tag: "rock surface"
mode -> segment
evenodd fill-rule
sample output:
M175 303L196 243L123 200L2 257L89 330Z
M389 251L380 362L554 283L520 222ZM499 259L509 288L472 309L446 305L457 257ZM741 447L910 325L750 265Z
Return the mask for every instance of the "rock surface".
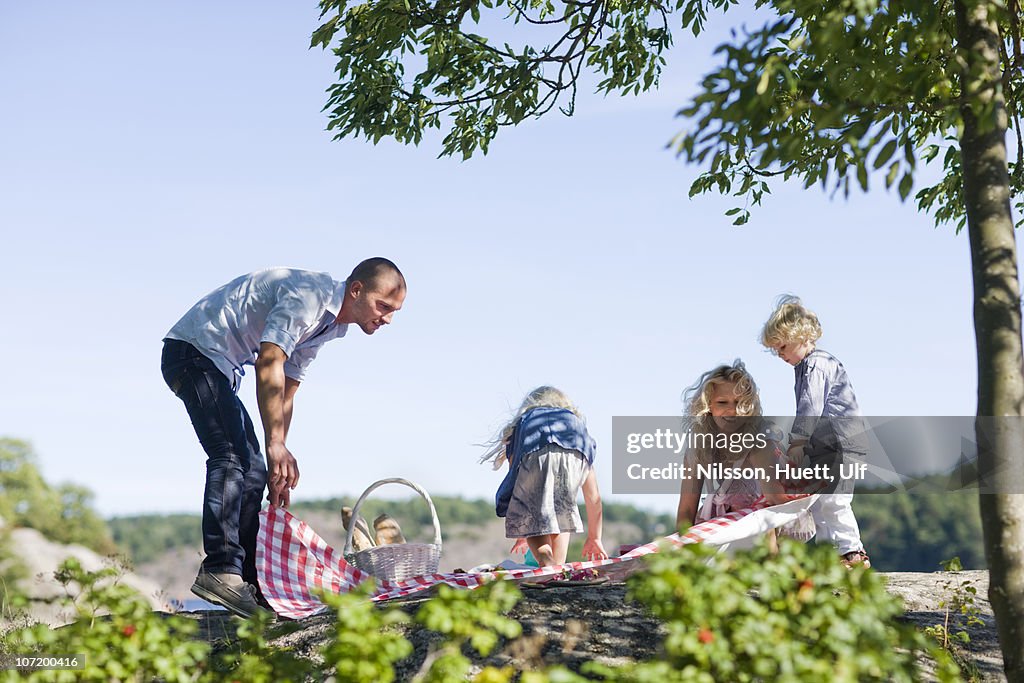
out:
M656 657L665 632L661 624L646 614L638 605L626 601L625 586L619 582L590 587L555 588L539 591L524 590L523 598L510 614L523 625L523 636L505 644L494 655L475 664L511 665L519 671L561 663L576 671L582 663L593 660L611 665ZM890 591L905 599L907 619L920 627L943 623L944 613L937 605L948 598L948 574L886 573ZM1005 681L992 612L986 597L988 582L987 571L965 571L958 576L961 582L969 581L979 591L975 601L985 626L970 628L971 646L963 654L975 665L979 681ZM273 645L293 648L296 654L321 662L319 650L332 636L333 618L332 614L320 614L295 622L286 622L272 626ZM232 639L237 620L220 611L189 613L200 622L202 637L221 648ZM416 648L414 654L398 666L397 681L408 681L417 673L427 654L433 635L413 627L407 627L406 635ZM423 598L402 603L405 609L413 612ZM932 671L926 661L921 665L926 673Z
M987 571L963 571L954 575L943 573L890 572L885 575L889 592L901 597L904 602L906 619L921 628L944 623L945 609L938 607L940 603L949 603L953 596L957 581L962 587L971 586L978 591L972 598L984 625L968 629L970 644L962 649L963 657L975 665L979 681L1005 681L1002 656L1000 651L994 615L988 599L989 577ZM951 624L950 631L957 630Z

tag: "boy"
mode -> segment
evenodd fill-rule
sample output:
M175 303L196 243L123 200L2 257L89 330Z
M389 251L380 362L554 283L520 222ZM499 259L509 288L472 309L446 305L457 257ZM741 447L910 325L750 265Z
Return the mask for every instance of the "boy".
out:
M830 470L846 456L863 457L866 451L859 418L859 409L852 385L842 364L832 355L814 346L823 333L817 316L805 307L797 296L780 297L777 307L763 327L761 343L795 368L796 417L790 439L789 458L798 462L806 455L812 466L821 463L830 464ZM811 508L818 538L834 543L847 568L857 565L872 566L862 544L858 525L852 509L852 480L840 480L839 493L830 487Z

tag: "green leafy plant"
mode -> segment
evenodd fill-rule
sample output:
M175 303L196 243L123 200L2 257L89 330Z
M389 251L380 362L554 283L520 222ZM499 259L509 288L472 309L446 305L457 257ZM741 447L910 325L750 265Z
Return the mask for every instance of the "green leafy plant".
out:
M356 590L345 594L323 593L320 598L337 614L334 638L322 651L326 665L334 668L336 681L357 683L375 681L388 683L394 679L394 664L413 653L412 645L401 633L390 627L408 621L408 616L397 608L389 606L381 607L369 601L369 584L365 584Z
M28 573L19 556L12 546L9 529L0 529L0 620L10 623L17 621L24 613L24 609L29 603L28 597L20 585Z
M831 549L783 542L777 555L761 548L727 557L699 544L650 557L647 569L629 579L629 594L665 622L664 655L656 660L613 668L589 662L580 674L558 666L520 673L510 666L487 666L472 676L471 654L487 657L506 639L515 640L523 633L519 623L505 615L521 597L513 583L499 580L469 592L443 586L410 617L399 607L369 601L369 585L351 593L322 595L337 617L332 640L323 648L324 670L333 669L335 681L371 683L394 681L396 665L414 653L400 627L414 623L436 635L414 680L432 683L472 680L482 683L506 683L517 678L525 683L577 683L588 680L623 681L910 681L919 678L917 658L924 653L935 659L939 681L959 681L958 667L938 642L897 619L903 610L898 599L885 592L881 576L868 570L842 568ZM118 569L85 572L75 560L67 561L57 576L68 588L67 602L79 619L60 630L41 625L11 631L0 640L0 654L80 655L86 668L72 671L0 671L0 681L195 681L205 683L241 680L257 683L303 680L320 672L316 665L287 649L271 646L268 629L302 628L298 625L270 627L266 619L240 620L229 643L213 652L207 644L193 638L199 626L188 618L152 612L144 600L116 581ZM955 559L943 565L952 575L948 583L950 616L942 627L947 634L963 618L964 630L976 622L975 588L955 575L960 567Z
M425 602L417 611L412 621L443 637L427 654L414 680L435 682L466 680L471 667L470 660L462 653L466 645L483 656L489 654L503 637L514 638L522 632L518 622L503 616L520 598L519 590L509 582L497 581L472 591L463 591L440 586L436 597ZM411 622L410 617L398 607L372 603L369 599L369 585L364 585L355 591L345 594L322 594L322 600L338 614L334 639L322 650L326 665L335 668L335 680L356 683L386 683L395 679L395 664L413 654L413 647L396 626ZM473 680L492 683L511 680L515 673L511 668L486 667Z
M903 610L900 601L886 592L879 574L859 568L848 570L836 561L832 547L815 547L783 541L777 554L771 554L763 544L754 550L729 556L717 554L714 549L697 544L651 556L647 570L630 578L628 592L664 621L668 632L663 659L616 670L590 664L589 671L607 680L656 681L863 681L918 681L916 655L924 652L936 660L939 681L959 681L958 669L948 655L912 626L897 621Z
M978 679L978 673L969 655L971 639L968 628L985 625L980 616L981 612L975 601L977 590L972 581L961 578L962 566L959 556L940 562L946 577L942 584L943 588L943 598L938 605L944 612L943 623L924 628L926 634L932 637L966 669L970 680ZM960 652L962 647L967 653Z
M443 585L439 587L437 596L420 607L415 616L415 621L430 630L441 634L445 637L441 644L431 649L415 679L435 683L450 683L466 680L472 663L462 652L464 646L468 645L479 654L485 656L490 654L501 638L515 638L522 634L522 626L516 621L504 616L519 600L521 596L517 588L509 582L498 580L472 591L457 590ZM507 680L501 670L492 669L482 673L484 681Z
M157 679L171 683L183 683L202 680L209 651L209 645L191 638L198 628L196 622L187 618L153 612L149 604L131 589L117 582L121 570L113 566L95 572L85 571L77 560L69 559L63 563L55 576L65 587L68 595L61 602L78 617L74 622L57 630L43 624L12 630L0 639L0 655L79 656L85 668L73 670L20 671L13 669L0 670L0 682L13 681L61 682L68 681L148 681Z
M222 680L241 681L248 683L287 683L304 681L308 675L315 673L315 666L310 660L299 657L289 648L273 647L269 645L267 631L271 623L271 617L260 613L251 618L239 621L235 634L236 638L214 658L213 668L206 680L211 683ZM285 627L294 630L301 628L299 624L290 624ZM281 631L274 635L282 635Z

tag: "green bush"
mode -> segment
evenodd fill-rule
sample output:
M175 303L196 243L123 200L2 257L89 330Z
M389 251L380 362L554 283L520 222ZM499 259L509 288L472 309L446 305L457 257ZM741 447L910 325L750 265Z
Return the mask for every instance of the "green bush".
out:
M939 681L960 681L957 667L937 643L901 620L901 601L885 592L881 575L861 568L848 570L836 561L833 549L783 542L777 555L762 548L732 556L717 555L713 548L695 545L650 556L646 569L629 578L629 594L664 622L667 633L661 658L614 668L591 662L578 674L559 667L523 672L519 680L525 683L575 683L586 680L672 682L837 681L913 681L922 678L917 663L922 653L934 658ZM485 667L472 677L471 653L487 657L504 640L520 636L521 625L503 615L521 598L515 584L498 580L470 592L439 586L436 597L424 602L411 618L398 606L370 602L367 586L350 594L322 596L337 618L333 638L323 649L322 670L288 650L269 646L266 620L239 621L236 637L215 650L194 638L198 624L187 618L151 612L147 603L122 585L107 582L117 571L84 572L73 559L65 564L58 577L66 584L79 583L83 592L71 602L80 618L61 629L38 626L11 631L0 642L0 654L82 655L87 665L83 671L0 671L0 681L152 681L216 683L239 680L255 683L298 681L332 672L341 683L389 683L414 648L401 629L413 622L436 635L425 639L430 644L414 680L433 683L473 680L482 683L508 683L519 675L512 667ZM273 625L275 637L301 624Z
M427 652L415 679L429 683L447 683L466 680L472 663L464 653L466 646L486 657L503 638L516 638L521 632L520 623L503 616L521 597L515 584L504 581L495 581L473 591L459 590L440 585L436 596L420 606L412 621L442 637ZM409 616L398 607L370 603L366 587L347 594L326 594L321 597L337 614L334 641L323 649L326 664L334 669L336 680L343 683L388 683L395 678L395 664L413 654L413 646L394 626L410 622ZM503 670L487 667L475 679L495 683L509 681L514 673L510 668Z
M28 577L28 572L18 553L13 549L9 530L0 528L0 619L9 621L15 619L28 606L28 596L20 586L21 582Z
M960 664L971 681L980 679L976 664L971 657L971 645L970 628L983 626L984 622L981 618L981 611L976 601L978 591L972 580L961 578L962 566L959 556L939 563L943 570L943 594L938 606L943 612L943 622L926 627L923 632L932 638Z
M84 669L25 671L10 669L0 670L0 681L71 682L148 681L157 679L173 683L183 683L202 680L209 649L209 645L191 638L198 628L196 621L187 618L153 612L148 603L130 588L116 582L120 569L109 568L96 572L84 571L77 560L68 559L56 574L56 578L67 587L77 584L82 589L76 598L67 597L62 602L77 615L77 621L58 629L40 624L11 631L0 638L0 655L80 656L85 664Z
M203 679L204 683L215 683L219 681L243 681L247 683L300 683L316 672L316 668L310 660L296 656L292 650L269 646L267 631L273 618L262 613L247 620L239 619L234 640L226 644L212 659L211 671ZM293 622L276 627L275 636L283 635L282 627L288 630L300 629L301 625Z
M662 660L614 670L592 664L589 672L612 681L809 681L912 681L920 679L916 657L925 652L936 661L939 681L959 681L958 669L949 657L919 631L899 620L903 610L899 599L886 593L881 575L858 567L850 571L837 562L832 548L783 541L774 556L764 547L731 556L716 554L713 548L697 544L651 556L646 571L629 578L629 593L665 622L668 631Z
M337 616L334 638L323 650L326 665L335 669L335 677L340 683L370 681L388 683L394 679L394 664L413 653L412 644L390 626L408 621L408 616L393 606L381 607L369 601L370 587L366 583L361 588L350 593L340 594L327 593L320 596L327 605L334 610Z
M520 623L504 616L521 598L518 588L509 582L498 580L473 591L459 590L444 586L439 587L437 597L425 603L416 613L415 621L428 629L444 636L443 644L435 647L428 653L421 670L427 683L453 683L466 680L472 664L462 651L467 644L479 655L488 656L502 638L517 638L522 631ZM502 676L511 675L511 670L486 669L482 674L487 681L508 680Z

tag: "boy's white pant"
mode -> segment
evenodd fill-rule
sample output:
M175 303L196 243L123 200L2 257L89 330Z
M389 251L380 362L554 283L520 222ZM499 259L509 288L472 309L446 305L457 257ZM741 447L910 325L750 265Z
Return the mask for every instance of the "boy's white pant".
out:
M816 528L816 542L830 542L836 547L840 555L855 551L863 551L859 528L851 506L853 498L853 493L837 493L833 494L822 494L810 509Z

